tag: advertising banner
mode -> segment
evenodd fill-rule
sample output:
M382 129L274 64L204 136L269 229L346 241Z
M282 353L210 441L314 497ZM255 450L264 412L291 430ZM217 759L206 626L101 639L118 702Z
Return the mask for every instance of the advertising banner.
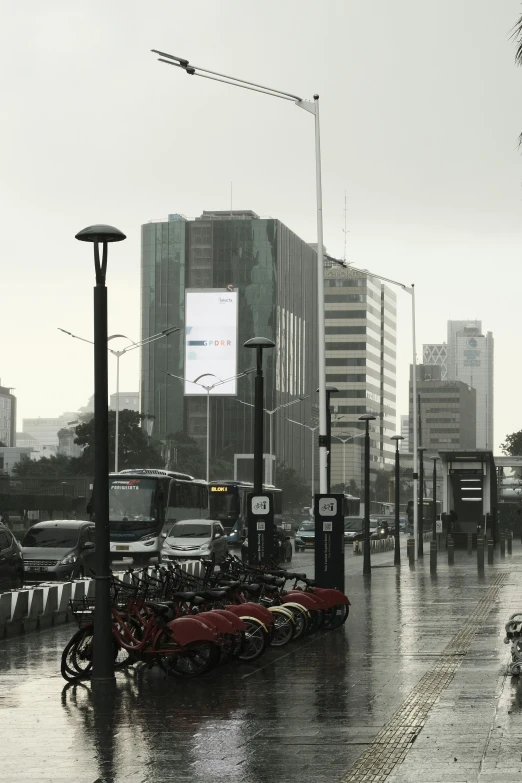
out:
M185 303L185 363L184 376L187 380L184 391L184 395L206 395L205 389L190 382L204 375L201 379L202 384L209 385L237 375L238 331L238 292L225 289L187 289ZM237 395L237 379L214 387L210 395Z

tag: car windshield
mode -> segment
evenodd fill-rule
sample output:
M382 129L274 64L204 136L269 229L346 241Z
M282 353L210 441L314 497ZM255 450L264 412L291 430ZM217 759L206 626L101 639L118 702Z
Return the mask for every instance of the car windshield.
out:
M233 488L225 488L230 491L220 493L216 490L224 488L218 487L210 487L209 500L210 514L211 518L228 520L237 518L239 511L239 499Z
M38 547L71 549L77 545L78 539L78 528L72 529L65 529L57 527L43 527L41 528L33 528L27 532L22 542L22 547Z
M356 519L354 520L345 520L344 529L346 532L351 531L359 532L362 531L363 521L362 519Z
M193 524L195 523L190 523L178 522L170 529L169 537L184 538L199 538L203 537L210 538L211 534L211 527L209 524L201 523Z
M302 522L299 528L299 531L314 531L315 529L315 525L314 521L304 521L306 522Z
M154 501L157 482L151 479L130 478L114 478L110 480L109 497L109 521L114 522L135 522L154 521Z

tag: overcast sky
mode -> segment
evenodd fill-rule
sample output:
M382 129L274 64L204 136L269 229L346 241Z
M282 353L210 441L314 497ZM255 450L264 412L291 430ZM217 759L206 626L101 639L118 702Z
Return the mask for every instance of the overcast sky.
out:
M409 284L415 281L418 300L418 360L424 343L445 340L447 319L479 318L495 338L495 440L498 445L507 433L522 428L520 347L522 159L516 141L522 126L522 70L515 68L510 31L522 9L517 0L195 0L0 0L0 65L2 76L1 166L2 259L0 263L0 380L16 389L20 417L53 416L84 406L93 389L92 353L89 346L60 334L57 326L92 337L92 290L94 275L91 247L74 241L75 232L95 222L114 224L129 236L109 253L109 330L139 339L140 319L139 286L140 224L176 211L194 217L204 209L229 209L231 180L235 207L278 218L307 241L316 241L313 118L290 103L188 76L156 61L152 47L186 57L197 64L304 96L321 95L325 243L330 253L342 256L345 190L348 222L347 257L355 264ZM411 351L410 296L399 292L398 416L407 412L407 377ZM121 390L138 389L138 352L121 359ZM114 391L114 364L111 360L110 391Z

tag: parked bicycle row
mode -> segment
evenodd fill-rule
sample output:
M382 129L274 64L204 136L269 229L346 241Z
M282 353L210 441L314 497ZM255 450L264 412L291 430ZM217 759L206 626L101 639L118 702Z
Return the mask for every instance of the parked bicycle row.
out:
M112 575L111 590L112 633L115 669L141 662L150 667L159 666L167 675L188 678L203 675L218 665L233 660L252 662L259 658L268 647L282 647L323 629L336 629L345 623L349 614L350 600L339 590L320 588L304 574L277 568L248 566L235 556L228 556L217 571L210 561L204 562L205 571L202 577L192 576L175 564L140 570L130 569L118 578ZM89 678L92 670L94 624L97 619L94 599L85 598L80 601L71 601L71 607L79 627L63 651L60 671L66 680Z

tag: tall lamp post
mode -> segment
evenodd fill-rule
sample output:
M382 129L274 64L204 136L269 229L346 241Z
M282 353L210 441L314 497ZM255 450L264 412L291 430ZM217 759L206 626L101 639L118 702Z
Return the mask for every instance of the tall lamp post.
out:
M290 422L306 428L311 432L311 490L312 502L311 506L312 510L314 505L315 483L315 432L318 428L318 425L313 427L291 419L287 418L285 419Z
M400 565L401 561L400 548L399 509L400 503L400 458L399 445L401 440L404 440L404 437L400 435L393 435L391 440L395 441L395 525L395 529L394 533L395 539L394 565Z
M342 438L339 436L332 435L331 437L337 439L342 443L343 447L343 487L346 491L346 443L352 441L358 437L362 437L365 433L357 433L357 434L350 436L346 438Z
M418 457L417 453L418 443L417 418L418 414L417 387L416 336L415 286L414 284L408 286L400 282L374 273L367 270L358 269L342 260L336 259L326 254L327 259L345 268L349 268L354 271L389 283L398 286L411 295L412 311L412 356L413 364L412 381L413 409L412 413L413 421L413 506L414 528L414 538L417 542L418 524ZM417 548L415 548L414 559L417 559Z
M426 447L418 447L419 463L419 477L420 491L419 506L418 529L418 557L423 557L423 546L424 524L424 462L423 455L426 450Z
M359 420L365 422L365 443L364 466L364 479L365 483L364 496L365 500L364 523L364 542L363 565L363 574L367 575L371 575L370 538L370 525L369 521L370 513L370 438L369 429L370 421L377 420L374 415L367 413L360 416Z
M327 490L327 440L326 395L325 344L324 304L324 263L321 166L320 135L319 95L315 94L312 101L305 100L299 96L193 65L186 59L156 50L151 50L160 56L159 61L184 70L187 74L221 82L233 86L259 92L272 97L294 102L297 106L314 115L315 123L316 200L317 208L317 331L318 353L319 409L319 462L320 492L324 494Z
M432 491L433 497L433 512L432 535L432 540L435 541L437 540L437 477L437 464L438 456L433 456L429 459L431 459L433 463L433 487Z
M168 372L165 373L169 376L175 378L185 383L190 383L199 386L205 390L207 398L207 403L206 410L207 414L206 431L206 482L209 483L210 479L210 394L213 389L230 381L236 380L238 378L243 377L252 372L253 372L253 368L221 381L219 378L212 373L206 373L202 374L192 381ZM200 380L206 377L214 377L217 379L215 383L211 384L200 383Z
M130 341L131 345L127 346L119 352L108 347L107 349L112 355L116 357L116 399L115 422L115 463L114 472L118 473L119 467L119 414L120 410L119 389L119 380L120 374L119 367L120 357L132 350L146 346L153 342L164 337L168 337L172 333L180 331L180 327L170 327L141 341L135 342L123 334L115 334L108 337L107 342L117 338L122 338ZM58 330L76 339L92 344L93 341L87 339L76 335L58 326Z
M270 455L269 468L269 479L268 483L272 485L274 484L274 475L272 459L273 453L273 420L272 418L274 414L283 409L305 400L308 396L301 396L299 398L286 403L282 404L271 410L265 408L264 411L269 417L269 451ZM252 404L236 398L237 402L249 407L255 407Z
M331 407L331 395L334 394L339 393L339 389L335 386L327 383L325 391L325 404L327 445L326 480L326 493L330 493L331 489ZM320 393L320 387L316 390ZM318 405L321 406L321 398Z
M254 337L244 343L244 347L256 349L255 403L254 414L254 446L253 450L254 456L254 493L259 494L263 493L263 424L264 402L264 383L262 361L263 350L269 348L275 347L275 343L271 339L260 337Z
M84 229L76 235L76 239L93 243L96 284L94 290L94 418L95 424L94 473L95 555L95 585L96 619L93 638L93 681L114 681L114 649L112 631L110 588L109 485L108 391L107 322L107 299L106 276L108 244L126 239L125 235L116 228L106 225L94 225ZM102 247L102 255L100 260L100 243Z

